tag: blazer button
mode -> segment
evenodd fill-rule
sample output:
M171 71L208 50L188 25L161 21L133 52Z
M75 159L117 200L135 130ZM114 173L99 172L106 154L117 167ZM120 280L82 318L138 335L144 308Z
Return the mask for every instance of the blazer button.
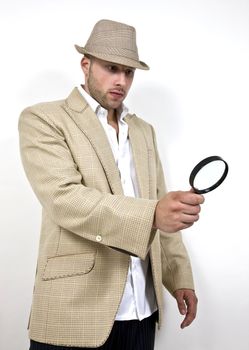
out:
M101 235L97 235L96 237L96 241L99 242L102 240L102 236Z

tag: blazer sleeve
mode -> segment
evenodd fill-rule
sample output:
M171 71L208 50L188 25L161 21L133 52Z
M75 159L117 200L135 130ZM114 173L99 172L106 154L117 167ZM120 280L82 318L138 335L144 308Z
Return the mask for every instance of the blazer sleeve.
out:
M23 111L19 120L20 149L22 162L28 179L43 208L54 222L65 229L86 239L121 250L126 253L145 259L156 232L152 229L155 207L158 201L154 200L133 198L109 193L103 193L93 188L86 187L82 183L82 176L78 169L62 132L40 107L30 107Z
M189 257L186 249L182 239L182 235L180 231L174 233L160 232L161 253L162 269L162 275L163 283L166 289L172 294L178 289L186 288L187 289L194 289L194 285L191 265ZM154 146L156 151L157 169L157 195L158 199L162 198L167 192L165 184L164 175L162 165L158 153L155 134L153 129Z

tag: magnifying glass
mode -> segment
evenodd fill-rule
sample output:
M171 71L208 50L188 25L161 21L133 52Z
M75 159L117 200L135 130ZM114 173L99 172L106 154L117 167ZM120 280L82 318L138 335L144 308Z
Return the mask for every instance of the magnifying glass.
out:
M197 164L193 169L191 173L189 178L189 182L191 186L195 193L200 194L208 193L216 188L221 185L221 184L225 179L228 173L228 166L227 162L218 156L211 156L204 159Z

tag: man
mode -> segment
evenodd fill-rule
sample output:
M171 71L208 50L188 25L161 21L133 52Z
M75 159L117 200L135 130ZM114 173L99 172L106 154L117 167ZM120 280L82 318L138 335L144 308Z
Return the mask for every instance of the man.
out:
M166 194L161 164L158 156L153 128L135 115L129 114L123 102L131 86L136 69L150 69L147 65L138 58L135 29L125 24L108 20L100 20L95 26L84 48L76 45L77 50L84 55L81 64L85 78L85 84L73 90L68 99L35 105L23 111L19 122L21 156L27 176L43 208L41 236L37 269L29 329L32 350L53 349L116 349L154 349L155 322L161 323L162 307L162 283L176 299L180 312L184 317L181 328L188 326L195 318L197 299L195 295L190 264L179 231L189 227L198 219L203 197L188 191L170 192Z

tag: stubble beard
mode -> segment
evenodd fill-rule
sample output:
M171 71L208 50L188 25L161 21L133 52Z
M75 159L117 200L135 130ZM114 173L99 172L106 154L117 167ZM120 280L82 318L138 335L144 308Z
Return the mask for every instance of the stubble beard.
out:
M91 69L90 67L89 76L87 82L88 89L91 96L104 108L109 111L110 110L114 110L119 108L122 104L122 102L117 104L117 103L110 101L108 101L107 93L105 93L99 90L96 86L96 81L92 73Z

